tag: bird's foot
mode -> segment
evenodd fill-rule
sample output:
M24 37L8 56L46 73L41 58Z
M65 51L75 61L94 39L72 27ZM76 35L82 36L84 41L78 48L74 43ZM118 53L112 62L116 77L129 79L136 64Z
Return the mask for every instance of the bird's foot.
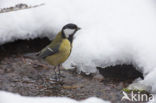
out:
M59 74L57 75L61 78L65 78L65 75L61 74Z
M62 85L65 84L63 82L62 75L58 75L58 74L53 77L49 79L54 83L58 83Z

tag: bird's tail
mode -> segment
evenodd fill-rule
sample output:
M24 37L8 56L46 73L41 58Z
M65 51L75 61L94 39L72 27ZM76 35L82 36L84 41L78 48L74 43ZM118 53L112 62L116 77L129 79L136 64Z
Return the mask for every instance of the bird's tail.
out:
M38 59L39 57L38 58L39 52L36 53L27 53L23 55L25 58Z

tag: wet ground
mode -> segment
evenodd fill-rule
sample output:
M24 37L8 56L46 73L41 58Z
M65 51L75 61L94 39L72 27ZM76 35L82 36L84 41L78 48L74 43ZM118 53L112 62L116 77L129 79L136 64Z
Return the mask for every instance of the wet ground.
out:
M76 70L66 70L62 68L61 72L65 77L63 78L63 82L59 83L54 83L54 80L51 78L54 78L54 71L53 66L48 65L47 63L42 60L35 58L29 58L24 56L24 54L29 53L34 53L38 52L42 48L49 43L49 40L46 38L42 39L28 40L19 40L13 43L8 43L4 45L0 46L0 90L3 90L16 93L20 93L21 95L28 96L64 96L73 98L79 100L87 98L92 96L96 96L104 99L112 101L112 103L121 103L122 93L122 89L127 87L134 80L139 77L143 78L142 74L140 72L136 71L134 67L131 65L121 65L110 67L104 68L106 69L98 68L101 74L96 74L88 75L88 76L83 73L82 74L78 74L77 75Z

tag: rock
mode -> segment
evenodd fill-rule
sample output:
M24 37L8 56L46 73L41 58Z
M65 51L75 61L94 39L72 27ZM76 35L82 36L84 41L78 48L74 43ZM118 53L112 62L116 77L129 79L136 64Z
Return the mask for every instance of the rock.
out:
M103 81L104 79L104 78L101 74L97 74L92 78L99 81Z

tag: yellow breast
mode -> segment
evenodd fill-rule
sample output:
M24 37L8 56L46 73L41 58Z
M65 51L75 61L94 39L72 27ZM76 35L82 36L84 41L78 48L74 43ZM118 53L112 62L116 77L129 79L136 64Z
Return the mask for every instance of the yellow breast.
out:
M71 52L72 45L68 39L63 39L63 40L60 46L59 51L59 52L51 56L48 56L46 59L50 64L56 66L66 61L68 58Z

